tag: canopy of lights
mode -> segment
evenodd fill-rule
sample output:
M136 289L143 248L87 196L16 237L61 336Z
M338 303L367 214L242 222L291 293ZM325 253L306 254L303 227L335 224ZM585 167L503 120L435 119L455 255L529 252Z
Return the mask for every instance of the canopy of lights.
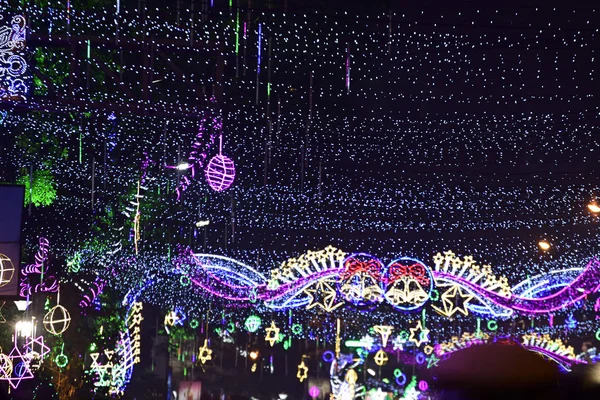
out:
M30 336L0 358L0 377L14 390L48 361L58 371L80 361L95 389L116 396L124 394L144 351L140 337L145 306L160 308L166 336L185 330L195 345L176 348L181 365L210 369L223 351L214 344L229 340L251 374L259 368L274 374L273 356L248 353L248 342L284 351L316 343L318 358L301 352L293 373L304 385L325 367L329 388L310 385L313 400L329 391L336 399L375 398L383 392L415 400L432 386L430 371L466 347L493 342L513 343L540 354L567 373L577 365L599 362L600 300L599 223L597 162L600 146L596 46L599 26L596 9L466 9L449 11L412 9L384 14L253 10L222 0L168 10L114 6L97 9L7 5L0 29L0 127L9 144L2 151L0 181L25 185L24 266L19 269L0 257L0 285L20 274L19 296L47 298L43 336ZM90 315L107 304L110 292L123 320L112 336L98 332L84 358L71 359L68 340L60 339L74 314ZM60 287L75 285L79 310L60 305Z

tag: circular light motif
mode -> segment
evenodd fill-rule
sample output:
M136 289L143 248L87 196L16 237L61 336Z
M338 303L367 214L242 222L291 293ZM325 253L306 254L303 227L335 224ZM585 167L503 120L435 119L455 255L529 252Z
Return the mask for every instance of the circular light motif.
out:
M255 315L251 315L246 319L245 324L244 324L247 331L253 333L257 331L260 327L262 322L260 317L259 317Z
M68 360L67 356L63 354L58 354L60 355L57 355L54 361L58 367L63 368L68 364Z
M407 380L406 375L405 376L402 372L397 378L396 376L396 382L399 386L403 386L405 385Z
M13 370L13 365L12 361L6 354L0 353L0 378L4 379L8 379L12 374Z
M44 316L43 323L46 330L50 333L54 335L59 335L68 329L71 319L70 315L67 309L60 305L56 305Z
M0 253L0 287L7 285L12 279L14 275L15 269L13 264L10 258L4 254Z
M387 285L384 296L388 303L397 309L406 311L413 310L420 308L425 304L430 297L433 289L433 277L430 270L421 261L411 258L405 257L392 261L387 268L385 278Z
M384 288L384 270L383 265L378 259L371 255L363 253L349 255L343 262L343 269L339 276L338 287L340 293L342 294L346 301L356 306L375 305L379 304L383 298Z
M235 167L233 161L227 157L221 154L219 154L211 159L205 171L205 175L208 183L214 191L221 192L229 188L233 184L235 176Z
M331 351L325 351L322 356L323 360L326 362L331 362L334 360L335 356L333 352Z
M319 388L315 386L312 386L309 390L309 395L313 398L315 398L319 396L320 392Z
M428 383L426 381L422 380L423 381L420 381L418 385L419 389L419 390L423 391L427 391L428 389Z

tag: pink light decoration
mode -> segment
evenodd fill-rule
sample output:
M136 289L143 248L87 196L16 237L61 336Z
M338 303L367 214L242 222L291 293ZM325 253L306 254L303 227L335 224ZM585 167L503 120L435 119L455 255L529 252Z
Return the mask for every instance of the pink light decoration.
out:
M423 381L420 381L418 385L419 389L419 390L423 391L427 391L428 389L428 383L426 381L422 380Z
M309 394L313 399L318 397L320 393L319 387L313 386L309 389Z
M233 161L227 157L221 154L219 154L211 159L205 171L205 175L208 183L213 190L217 192L221 192L226 190L233 184L235 177L235 167Z

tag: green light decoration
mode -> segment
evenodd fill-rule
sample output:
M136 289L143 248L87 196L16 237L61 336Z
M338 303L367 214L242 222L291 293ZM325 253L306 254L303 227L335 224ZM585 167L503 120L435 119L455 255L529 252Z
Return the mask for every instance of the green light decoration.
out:
M35 170L31 180L29 173L18 178L17 183L25 186L25 205L29 205L30 203L37 207L51 205L55 200L57 196L54 177L48 170Z
M427 360L427 367L428 369L438 365L438 362L441 360L434 354L436 353L432 353Z
M396 368L393 373L395 378L399 378L402 374L402 371L400 369Z
M600 329L598 329L595 336L598 341L600 341Z
M362 340L349 340L345 342L345 346L347 347L366 348L370 348L373 344L374 343L370 340L364 340L360 339Z
M292 333L296 334L294 335L298 335L302 334L302 332L303 330L301 325L299 324L293 324L291 330L292 328Z
M410 399L417 398L418 392L416 389L417 383L416 378L417 377L413 375L410 382L406 387L404 391L404 395L403 395L402 399Z
M91 343L89 348L90 352L95 352L97 350L97 346L96 343L93 342Z
M408 340L410 336L408 332L409 331L403 330L399 332L399 337L401 341L406 341Z
M292 341L291 337L290 337L283 342L283 346L284 350L287 350L291 347Z
M66 263L69 271L75 273L79 272L79 271L81 267L82 256L80 252L76 252L74 255L66 260Z
M180 284L185 287L190 285L191 281L189 277L186 275L181 275L180 280Z
M68 359L66 355L64 355L64 344L63 342L61 349L61 353L57 355L55 359L54 360L56 364L59 368L63 368L67 365L69 360Z
M285 334L279 333L277 337L276 343L280 343L284 341L285 337Z
M436 289L433 289L431 293L430 298L433 301L438 301L440 296L439 293L440 292Z
M244 324L245 327L247 331L253 333L257 331L260 327L262 323L262 322L261 318L255 315L250 315L246 320Z
M195 319L192 319L189 324L192 329L194 329L198 328L199 324L199 321Z
M490 331L496 331L498 329L498 325L496 321L494 320L490 320L487 322L487 326Z

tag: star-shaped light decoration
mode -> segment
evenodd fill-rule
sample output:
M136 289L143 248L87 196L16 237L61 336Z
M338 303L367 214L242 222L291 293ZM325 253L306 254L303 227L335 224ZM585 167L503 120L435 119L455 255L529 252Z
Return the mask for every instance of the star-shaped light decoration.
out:
M409 341L413 342L417 347L424 343L429 341L428 337L430 330L426 328L423 328L421 321L418 321L416 327L410 329L410 334Z
M308 370L309 370L304 361L303 359L299 365L298 366L297 377L301 383L302 382L308 377Z
M376 363L378 366L382 366L386 364L389 358L387 354L382 350L378 350L374 357L375 364Z
M29 364L23 355L20 351L16 343L16 338L15 340L15 345L9 354L8 357L13 365L12 374L7 376L8 377L1 376L0 379L8 381L10 385L13 389L17 389L22 379L31 379L34 377L29 366Z
M461 287L457 285L453 285L441 295L441 300L444 308L442 309L432 304L433 309L440 314L449 318L453 316L457 312L459 312L466 316L469 314L467 306L470 301L475 297L468 292L464 293Z
M277 340L278 340L279 336L280 329L276 326L274 321L272 321L270 327L265 329L267 333L265 337L265 341L269 342L269 343L272 348Z
M427 362L427 368L432 368L433 366L437 366L439 361L440 361L440 358L436 357L435 353L433 353L428 357Z
M26 339L25 348L27 349L27 353L34 352L38 353L42 359L52 350L48 346L44 344L44 338L41 334L40 336L36 338L30 337ZM36 348L35 345L39 345L39 348Z
M207 339L205 339L203 346L199 348L199 352L198 359L200 360L202 364L206 364L206 361L212 360L212 351L208 346Z
M334 278L325 278L320 280L310 288L305 289L304 292L310 297L309 303L306 308L308 310L318 306L326 312L331 312L343 305L343 302L336 302L337 292L335 286L336 284Z
M373 327L373 328L375 332L381 335L382 343L382 347L386 347L390 336L394 328L393 326L377 325Z

